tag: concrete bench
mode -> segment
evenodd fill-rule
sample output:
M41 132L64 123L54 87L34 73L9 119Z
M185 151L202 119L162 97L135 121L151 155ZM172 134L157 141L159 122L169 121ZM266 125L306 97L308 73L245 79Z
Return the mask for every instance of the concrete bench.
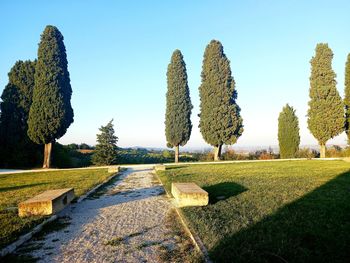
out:
M54 214L60 211L70 203L74 198L74 188L68 188L64 189L49 190L44 192L38 195L23 202L19 203L18 208L19 216L22 217L36 215L49 215Z
M171 190L171 192L175 199L179 207L190 206L203 206L208 205L209 200L208 193L204 190L194 183L172 183Z
M118 173L120 171L120 167L118 166L109 166L108 169L108 173Z
M165 171L166 169L165 165L155 165L154 169L156 170L154 171Z

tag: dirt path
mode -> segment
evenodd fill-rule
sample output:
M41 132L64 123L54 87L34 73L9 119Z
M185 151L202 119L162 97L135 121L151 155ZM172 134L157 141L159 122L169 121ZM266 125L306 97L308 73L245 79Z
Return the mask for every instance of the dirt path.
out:
M184 241L180 233L174 233L174 229L169 224L169 212L172 206L169 199L164 193L164 189L154 177L150 168L144 167L130 168L109 186L79 204L74 204L60 213L56 226L50 226L57 230L35 239L26 244L19 252L30 254L41 262L158 262L167 261L165 252L182 250L177 247L183 246Z

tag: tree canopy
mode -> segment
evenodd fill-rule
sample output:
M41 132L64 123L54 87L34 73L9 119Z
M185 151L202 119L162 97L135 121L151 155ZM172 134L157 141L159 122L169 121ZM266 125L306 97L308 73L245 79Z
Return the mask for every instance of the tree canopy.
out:
M280 158L295 158L299 149L300 140L299 129L299 122L297 117L293 108L287 104L282 110L283 111L279 114L278 123L278 135L280 154Z
M228 145L236 143L237 139L243 134L243 121L240 112L240 107L236 104L237 92L235 88L235 82L232 76L229 61L224 53L222 44L216 40L212 40L207 46L205 50L201 76L202 80L199 88L200 98L200 123L199 125L201 133L205 141L216 148L215 159L219 159L222 145L224 144Z
M176 147L175 161L178 162L178 147L186 144L190 137L192 128L191 118L191 113L192 107L189 90L187 79L186 65L180 50L175 50L172 55L170 64L168 65L167 74L167 82L166 105L165 128L165 132L168 146L172 147Z
M117 160L117 145L118 138L115 134L113 122L113 118L106 126L102 126L99 128L100 132L97 136L97 144L94 152L92 158L92 162L97 165L108 165L115 164Z
M336 136L342 132L344 128L344 109L342 100L336 88L336 81L335 79L336 75L332 68L333 51L327 46L329 44L321 43L316 46L315 56L310 61L311 65L310 88L309 93L310 97L308 113L308 127L313 136L317 139L321 147L321 152L320 150L321 157L325 157L325 145L328 140Z

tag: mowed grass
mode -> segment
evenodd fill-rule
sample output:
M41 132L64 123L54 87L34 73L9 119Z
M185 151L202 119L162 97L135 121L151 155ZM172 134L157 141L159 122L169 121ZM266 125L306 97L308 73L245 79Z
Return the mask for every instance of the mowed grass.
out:
M205 207L195 207L181 208L192 229L196 232L208 248L211 258L217 262L350 262L350 164L343 161L309 161L294 161L226 164L178 166L169 168L164 172L158 172L167 189L170 190L171 182L195 182L209 192L210 204Z
M45 219L45 217L41 216L22 218L18 216L15 207L17 207L18 203L34 196L46 190L73 187L75 191L75 195L79 196L85 193L96 185L101 183L111 176L107 171L107 169L88 169L86 170L62 170L45 172L14 174L0 174L0 248L5 246L14 241L22 234L27 232L36 225Z

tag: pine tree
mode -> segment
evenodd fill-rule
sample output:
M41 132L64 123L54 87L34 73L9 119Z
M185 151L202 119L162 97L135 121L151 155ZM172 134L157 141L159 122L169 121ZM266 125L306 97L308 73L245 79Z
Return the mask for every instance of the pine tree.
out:
M175 147L175 162L179 162L179 145L184 146L190 138L192 126L191 119L190 119L192 107L187 80L186 66L181 53L180 50L175 50L172 55L170 64L168 65L167 74L167 84L166 105L165 132L168 146Z
M230 145L236 143L237 139L243 134L243 121L240 115L240 107L236 104L237 92L235 88L235 82L231 74L230 63L224 53L222 44L218 41L212 40L205 49L201 76L202 80L199 90L200 94L200 130L205 141L215 147L214 154L214 160L220 160L222 144Z
M350 52L347 57L347 59L345 71L345 96L344 100L345 108L345 129L348 139L348 143L350 146Z
M295 158L299 149L300 140L299 131L299 124L298 119L293 108L287 104L282 110L283 111L279 114L278 123L278 136L280 152L281 159L290 158Z
M28 124L28 134L31 140L38 144L45 144L43 168L49 168L50 166L52 144L57 139L63 136L66 132L68 128L73 121L73 110L70 103L72 91L71 87L65 46L63 41L63 37L59 30L53 26L47 26L41 36L41 41L39 45L37 62L35 76L35 83L32 104L30 108Z
M320 146L320 157L325 158L326 143L328 140L340 134L344 129L344 109L342 100L336 88L336 81L335 79L336 75L332 68L333 51L328 46L328 44L321 43L316 46L315 56L310 61L311 65L310 88L309 93L310 97L308 113L308 127L310 131L317 140Z
M11 167L18 167L33 166L37 164L38 151L38 147L31 141L27 135L27 131L28 127L27 123L34 85L35 62L27 61L17 61L9 73L9 83L5 88L2 95L2 101L0 105L1 111L2 113L0 119L0 146L1 164Z
M96 165L108 165L115 164L117 159L117 146L116 144L118 140L118 138L115 134L113 123L113 119L105 126L101 126L99 129L101 134L97 134L97 144L94 152L92 158L92 162Z

